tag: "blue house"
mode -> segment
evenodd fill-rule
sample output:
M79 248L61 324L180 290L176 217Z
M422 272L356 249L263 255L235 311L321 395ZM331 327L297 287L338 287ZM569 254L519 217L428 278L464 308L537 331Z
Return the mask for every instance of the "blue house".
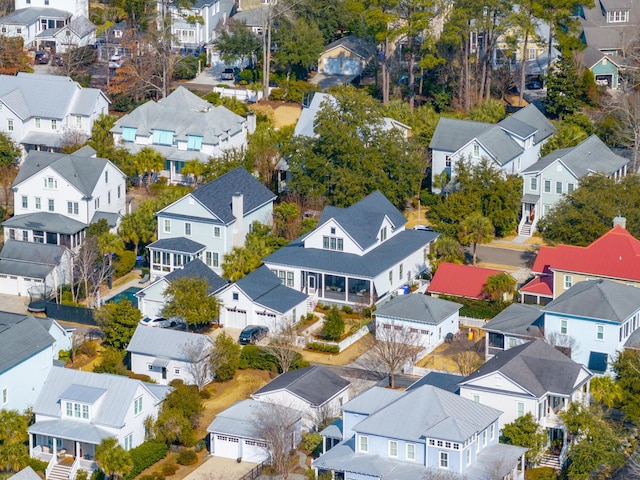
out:
M467 478L476 480L509 478L524 479L524 448L498 443L498 421L503 412L430 385L424 385L407 391L402 391L373 387L344 405L342 419L321 432L324 437L334 437L337 428L341 428L342 440L312 463L316 472L330 471L345 478L356 480L391 479L406 480L430 478L431 474L445 473L450 479Z

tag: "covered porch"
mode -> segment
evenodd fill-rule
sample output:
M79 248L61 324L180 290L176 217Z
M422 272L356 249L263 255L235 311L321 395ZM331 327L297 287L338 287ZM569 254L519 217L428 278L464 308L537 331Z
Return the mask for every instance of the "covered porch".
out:
M64 246L72 250L77 251L84 240L87 224L64 216L56 213L29 213L31 214L17 215L3 222L5 234L9 239L30 242Z
M372 295L372 280L368 279L310 271L302 271L302 291L315 300L324 300L330 302L367 305L372 305L374 295Z
M535 231L539 215L539 207L540 195L526 194L522 198L522 207L521 218L518 230L519 235L531 236Z
M147 246L150 252L151 261L150 268L152 276L163 276L169 273L182 268L196 258L201 259L206 246L184 237L178 237L158 240Z

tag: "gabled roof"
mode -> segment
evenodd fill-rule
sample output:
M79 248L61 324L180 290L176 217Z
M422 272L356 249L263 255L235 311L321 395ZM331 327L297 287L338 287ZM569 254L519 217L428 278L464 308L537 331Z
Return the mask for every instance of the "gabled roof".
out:
M461 382L461 386L472 384L474 380L496 373L500 373L527 391L535 398L541 398L548 393L569 396L587 380L591 377L591 373L585 371L583 366L575 362L551 345L540 339L532 341L498 353Z
M222 278L207 266L199 259L195 259L184 266L184 268L176 270L166 275L164 278L170 283L180 278L187 277L194 277L204 279L207 283L208 287L208 293L211 294L218 292L227 285L227 281Z
M95 157L95 151L91 149L82 149L82 152L76 152L67 155L58 153L52 153L33 150L29 152L12 186L17 187L26 180L50 167L86 197L90 197L102 175L105 166L110 163L107 159Z
M534 104L531 104L526 107L519 110L503 121L513 118L536 129L536 132L534 136L534 140L536 144L542 142L553 134L557 130L554 126Z
M407 386L407 391L415 389L425 385L430 385L452 393L459 394L459 382L463 380L465 376L450 373L431 371L408 387Z
M84 90L88 90L97 96L101 95L106 99L103 93L96 89L84 88L70 78L61 76L40 74L33 74L21 72L16 76L0 75L0 100L20 118L24 120L33 117L41 117L62 120L75 104L77 95ZM39 7L32 7L24 10L37 11ZM72 112L89 115L92 110L86 112ZM64 12L63 19L71 14Z
M502 412L492 408L429 385L425 385L418 388L404 392L401 396L384 406L354 426L354 432L410 441L424 441L425 437L463 443L477 433L482 431L499 418ZM422 408L416 408L419 404Z
M482 328L486 331L499 332L528 337L539 335L541 330L543 313L540 306L523 304L517 303L513 303L488 322Z
M96 30L96 26L87 18L84 16L77 16L69 23L68 28L78 36L78 37L83 38Z
M343 47L365 60L369 60L376 52L376 46L370 42L354 35L349 35L333 42L327 45L321 55L325 54L336 47Z
M39 230L71 235L79 232L87 228L86 224L61 214L49 212L37 212L20 215L15 215L2 223L3 227L30 230Z
M267 394L280 391L287 391L309 403L313 407L321 406L344 390L349 387L350 382L335 373L321 366L312 366L310 367L289 371L280 375L270 382L252 394L254 398Z
M482 290L489 277L493 275L506 273L504 271L493 269L469 265L455 264L447 262L442 262L439 265L428 288L428 293L444 294L472 298L483 298Z
M519 292L527 294L527 293L549 297L553 297L553 283L554 279L553 276L547 275L543 275L541 276L537 276L532 280L520 288Z
M384 317L402 320L409 320L424 323L437 325L448 318L462 307L461 304L417 293L405 295L400 295L379 307L378 307L374 313L376 317Z
M441 117L438 122L430 143L429 148L442 151L454 152L482 133L494 127L492 123L478 122Z
M633 286L602 279L598 279L579 282L550 303L543 307L544 312L563 314L580 317L611 321L617 323L623 323L632 315L640 309L640 289Z
M30 25L37 21L40 17L67 19L71 17L72 13L64 10L47 7L37 7L33 6L31 7L16 10L1 18L0 19L0 24L11 25Z
M149 101L137 108L132 112L119 119L110 131L114 133L122 133L122 127L137 128L136 135L151 135L154 130L173 131L178 141L187 141L189 135L203 137L203 143L216 145L220 142L220 137L228 133L233 135L242 131L245 122L245 118L232 112L224 106L214 106L181 86L167 97L157 102Z
M30 315L19 315L6 312L0 312L0 374L18 365L38 353L50 347L55 341L46 328L37 319Z
M255 303L262 306L282 314L290 310L306 300L307 295L284 285L280 280L267 266L263 265L246 276L236 282L235 285L240 289Z
M218 414L213 421L207 428L207 432L212 432L226 434L248 438L261 439L260 428L258 420L265 415L272 409L281 410L283 418L290 419L294 418L298 419L302 418L302 413L294 409L276 404L270 404L253 400L241 400Z
M11 476L8 480L41 480L41 478L29 465L27 467L21 470L17 473Z
M213 345L213 340L208 336L194 333L163 328L156 328L138 325L128 346L127 351L133 353L186 362L191 362L195 360L201 360L209 355L209 351ZM200 358L195 359L191 349L197 349L200 353Z
M177 237L173 238L160 239L146 246L147 248L160 250L164 250L178 252L193 254L203 251L206 247L198 242L185 237Z
M77 385L107 390L101 399L100 407L93 410L90 425L120 428L124 425L127 414L131 411L135 395L140 387L146 388L156 403L161 402L169 391L170 387L147 388L149 384L123 376L108 374L100 374L71 369L56 367L52 367L44 386L35 403L33 410L35 414L40 414L45 416L61 418L60 397L71 385ZM67 423L77 424L82 422L67 421ZM33 425L37 428L39 422Z
M490 153L492 157L498 164L503 165L512 160L523 153L524 149L519 145L509 136L503 128L491 128L477 136L477 142L481 145Z
M590 174L595 173L603 174L609 176L613 174L627 164L628 160L613 153L596 135L592 135L574 147L559 149L545 156L526 169L523 173L535 173L540 172L558 160L578 179L580 179Z
M318 222L318 227L332 219L337 222L363 250L378 242L379 231L386 216L392 224L394 230L403 227L407 220L397 208L379 191L375 191L356 203L347 208L341 208L330 206L325 207Z
M243 211L245 216L260 207L275 200L276 196L258 180L241 166L231 171L187 194L199 202L217 217L224 224L229 224L236 220L232 212L232 198L235 193L241 193L243 197ZM157 213L161 214L166 208Z
M44 279L60 262L62 257L67 249L63 246L13 240L7 240L0 252L0 273L5 274Z
M565 271L627 280L640 281L640 241L635 238L624 228L618 225L586 247L559 245L555 247L541 246L531 271L536 274L549 274L553 271Z

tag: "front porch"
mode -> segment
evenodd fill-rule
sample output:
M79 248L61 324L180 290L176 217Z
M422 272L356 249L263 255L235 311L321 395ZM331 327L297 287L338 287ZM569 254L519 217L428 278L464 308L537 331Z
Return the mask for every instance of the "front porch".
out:
M69 439L59 438L37 434L29 434L29 451L31 457L48 463L46 471L46 478L65 478L70 480L74 479L78 470L84 470L90 473L99 468L94 459L96 444Z
M331 303L340 303L371 306L375 295L372 295L372 281L367 279L345 276L325 274L320 272L302 271L302 291L306 294L316 303L322 300Z
M521 235L530 237L535 232L538 219L536 212L538 203L540 199L539 195L525 194L522 199L522 209L521 218L518 229L518 234Z

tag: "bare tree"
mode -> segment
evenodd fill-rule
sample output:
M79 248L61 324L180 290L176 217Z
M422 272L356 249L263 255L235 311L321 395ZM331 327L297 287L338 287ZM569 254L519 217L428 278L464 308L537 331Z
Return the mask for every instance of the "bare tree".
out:
M335 407L334 405L328 402L318 408L317 408L315 416L314 423L318 431L322 430L332 423L334 420L340 416L340 409Z
M3 210L4 218L9 218L9 206L13 196L11 188L18 172L18 165L13 163L8 165L0 165L0 187L2 188L3 196Z
M111 272L109 261L105 256L101 255L96 237L87 236L79 251L75 258L74 264L75 276L84 288L88 306L93 303L97 308L99 305L99 293L102 283L107 279Z
M475 342L466 338L462 338L455 341L451 346L449 350L451 356L461 374L466 376L470 374L478 368L482 363L482 355L484 348L484 342Z
M633 154L631 165L632 173L637 173L640 159L640 93L634 91L631 93L614 96L606 107L609 113L615 118L616 132L619 139L620 143L631 149Z
M88 139L88 135L80 130L74 128L70 128L66 127L63 131L63 133L58 143L58 146L63 153L72 153L80 148L85 144Z
M544 337L545 341L566 355L571 359L577 353L579 352L579 343L575 337L561 333L557 331L553 331L549 332L544 332Z
M210 351L212 346L210 342L201 338L199 338L190 342L186 343L182 346L182 352L187 360L187 365L186 372L192 376L194 384L201 390L205 386L212 381L213 375L210 366Z
M254 425L257 437L265 441L270 460L270 463L283 480L287 480L297 461L297 457L291 453L297 446L300 440L299 432L302 413L292 408L267 402L263 402L254 418Z
M376 323L375 341L370 351L374 358L384 365L389 375L390 383L390 388L395 388L395 375L399 372L401 367L409 360L415 360L416 355L423 349L419 335L408 328L391 322L390 324L384 323Z
M422 476L421 480L463 480L467 477L451 471L431 469L428 469Z
M283 318L277 325L266 350L277 359L283 373L286 373L290 368L296 356L297 352L293 348L296 344L297 334L295 320L288 318Z

